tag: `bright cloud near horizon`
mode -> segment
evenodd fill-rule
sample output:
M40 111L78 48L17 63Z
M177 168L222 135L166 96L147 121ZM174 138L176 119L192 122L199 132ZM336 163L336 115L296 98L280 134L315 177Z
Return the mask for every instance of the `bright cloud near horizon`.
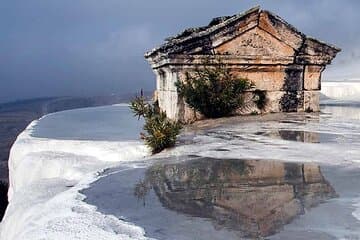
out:
M151 1L129 0L45 0L6 0L1 3L0 30L0 102L10 101L18 99L49 96L81 96L132 93L141 88L152 90L155 85L155 77L143 56L145 52L162 43L165 38L176 34L186 28L206 25L214 17L236 14L258 5L277 14L304 33L342 48L341 52L330 67L325 72L323 79L339 80L355 78L360 78L360 46L360 29L357 25L360 21L360 0L321 0L285 1L277 0L249 1L230 0L225 3L216 0L180 1L156 0Z

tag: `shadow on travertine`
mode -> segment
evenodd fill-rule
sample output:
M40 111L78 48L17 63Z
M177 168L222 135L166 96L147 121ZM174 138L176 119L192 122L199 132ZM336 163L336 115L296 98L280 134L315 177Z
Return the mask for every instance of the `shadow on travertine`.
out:
M276 233L284 225L290 222L296 217L305 213L305 209L314 207L328 199L336 197L336 192L323 176L318 165L310 163L301 164L297 163L288 163L277 161L226 159L200 158L180 163L155 165L147 171L145 179L136 184L134 194L145 201L145 197L151 188L155 191L162 204L169 209L193 216L211 219L216 228L228 228L239 231L240 235L244 237L263 237Z

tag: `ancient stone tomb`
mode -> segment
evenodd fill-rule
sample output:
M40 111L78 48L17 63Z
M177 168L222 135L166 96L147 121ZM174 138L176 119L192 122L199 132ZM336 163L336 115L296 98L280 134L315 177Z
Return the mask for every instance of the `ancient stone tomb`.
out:
M240 77L246 78L253 82L255 87L244 95L245 105L237 112L241 114L275 112L319 111L319 97L321 85L321 75L325 68L341 49L312 38L305 35L279 17L272 13L256 7L238 15L216 18L211 21L208 26L188 29L176 36L167 39L165 44L149 52L145 56L156 75L156 89L155 96L159 103L160 108L165 111L169 118L187 122L195 120L202 117L187 106L183 99L178 96L175 82L185 80L185 73L193 71L197 67L201 67L206 60L211 64L219 59L229 67L233 73ZM259 110L252 100L254 90L260 90L264 92L266 97L266 106Z

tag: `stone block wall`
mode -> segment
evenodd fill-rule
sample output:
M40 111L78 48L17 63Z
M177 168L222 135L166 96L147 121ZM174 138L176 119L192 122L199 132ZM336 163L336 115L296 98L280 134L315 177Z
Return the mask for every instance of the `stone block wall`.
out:
M325 68L341 49L335 47L304 35L282 19L274 14L259 8L253 8L241 14L213 19L208 26L188 29L176 36L168 39L166 43L146 54L147 59L151 65L157 77L157 84L156 95L161 109L165 111L170 118L179 120L183 122L189 122L201 119L201 115L188 108L186 104L177 94L175 82L185 80L185 73L201 67L205 64L205 59L219 59L230 68L233 74L242 78L246 78L254 83L255 87L244 95L246 105L237 111L238 114L262 113L275 112L319 111L319 98L321 86L321 75ZM259 109L251 101L254 89L266 92L266 105L264 109Z
M236 111L238 114L265 113L288 112L298 112L307 111L316 112L320 110L319 105L321 73L324 68L323 66L313 66L291 65L287 66L281 65L271 65L267 66L257 65L239 65L232 68L234 75L248 79L254 83L255 87L244 95L244 106ZM187 66L173 66L166 68L162 68L161 71L157 71L157 86L156 95L160 106L167 114L169 118L179 120L183 122L190 122L203 118L200 114L189 108L185 102L178 96L175 82L185 80L185 73L193 71L195 67ZM256 105L253 101L253 91L257 89L265 91L266 97L266 104L264 109L258 109Z

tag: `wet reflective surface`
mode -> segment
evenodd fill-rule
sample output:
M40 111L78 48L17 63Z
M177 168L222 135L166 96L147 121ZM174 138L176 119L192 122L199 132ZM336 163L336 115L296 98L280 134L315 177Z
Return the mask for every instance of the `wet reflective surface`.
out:
M49 138L63 140L80 140L103 141L139 140L139 134L142 130L143 120L138 121L133 115L127 105L114 105L112 106L108 106L70 110L47 115L41 119L41 125L35 126L32 135L33 137L42 138Z
M120 167L113 174L105 173L103 177L83 193L88 197L87 202L97 207L100 212L113 215L144 229L147 237L158 239L184 240L233 239L277 239L307 240L360 239L360 199L358 183L360 172L358 165L360 161L360 126L358 120L360 109L345 109L341 107L324 106L322 114L295 114L258 116L253 118L222 119L199 123L179 138L178 146L168 152L160 159L146 159L143 166L127 169ZM321 164L321 172L318 165L313 162Z
M266 136L277 139L283 139L283 140L300 142L309 143L335 143L339 141L341 141L342 137L341 135L326 133L314 132L298 130L291 130L286 129L282 130L265 132L256 132L255 134L257 135Z
M118 174L108 176L103 184L90 202L96 203L96 196L103 200L106 194L110 194L107 201L103 201L108 206L100 206L102 210L107 209L113 213L115 208L121 214L121 218L144 228L148 237L159 239L222 239L256 238L272 235L280 230L298 216L304 214L306 210L337 196L336 192L323 176L318 165L310 163L287 163L279 161L263 160L222 159L185 156L180 159L162 159L160 164L154 164L148 167L125 170ZM110 182L115 185L117 189L106 189Z
M239 231L240 235L250 237L268 236L274 233L297 216L304 213L305 208L311 208L326 200L337 196L333 188L324 178L318 165L312 164L285 163L278 161L245 160L235 159L223 159L200 158L182 163L173 164L155 165L146 171L146 177L135 185L134 195L143 202L146 208L146 194L153 189L164 207L185 214L198 217L208 218L212 220L216 228L228 228Z

